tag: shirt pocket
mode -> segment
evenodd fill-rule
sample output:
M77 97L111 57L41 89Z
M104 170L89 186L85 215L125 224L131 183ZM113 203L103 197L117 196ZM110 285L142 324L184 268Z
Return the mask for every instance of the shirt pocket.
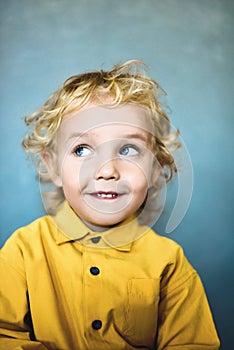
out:
M127 299L127 303L125 311L125 316L123 328L123 333L125 338L127 338L128 342L138 346L143 346L147 348L153 348L156 341L157 327L158 312L159 292L160 287L159 279L132 279L128 281Z

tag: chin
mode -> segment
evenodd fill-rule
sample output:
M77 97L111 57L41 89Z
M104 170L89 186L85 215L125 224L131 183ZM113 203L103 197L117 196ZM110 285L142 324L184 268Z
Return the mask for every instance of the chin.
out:
M92 218L92 221L88 220L85 220L86 225L90 227L92 230L97 231L105 231L115 227L119 225L123 222L124 222L126 218L121 218L118 220L105 220L107 219L101 220L93 220Z

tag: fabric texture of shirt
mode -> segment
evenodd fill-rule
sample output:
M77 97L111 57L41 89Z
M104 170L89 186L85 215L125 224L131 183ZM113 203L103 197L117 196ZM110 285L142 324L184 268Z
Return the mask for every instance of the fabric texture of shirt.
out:
M158 235L149 228L137 225L137 219L118 229L103 233L91 232L78 218L66 202L55 217L45 216L18 230L10 237L2 249L0 256L0 350L9 350L31 349L40 350L51 349L62 350L120 350L124 349L191 350L219 350L219 342L203 286L198 275L185 258L181 246L169 239Z

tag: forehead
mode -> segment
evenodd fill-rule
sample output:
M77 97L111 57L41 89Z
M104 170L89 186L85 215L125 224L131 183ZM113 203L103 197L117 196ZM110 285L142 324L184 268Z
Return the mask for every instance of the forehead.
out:
M86 108L76 112L73 112L72 115L65 116L59 128L59 135L66 138L75 133L82 135L86 133L91 133L98 130L117 130L121 133L121 132L139 130L142 132L152 133L153 129L153 124L149 114L146 108L132 104L122 104L117 106L97 105Z

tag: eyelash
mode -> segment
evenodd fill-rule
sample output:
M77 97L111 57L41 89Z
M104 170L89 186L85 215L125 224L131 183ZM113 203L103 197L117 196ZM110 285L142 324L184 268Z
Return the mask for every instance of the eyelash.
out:
M79 150L78 149L84 148L83 149L85 148L91 151L89 152L92 152L92 150L89 146L85 144L81 144L81 145L74 146L76 147L72 150L72 154L73 154L77 157L81 158L82 157L86 157L84 156L80 156L75 153Z
M123 150L129 148L127 149L132 149L135 150L139 155L140 152L139 147L135 146L137 145L128 144L126 146L125 144L122 148L121 146L119 153ZM130 155L133 156L135 155Z

